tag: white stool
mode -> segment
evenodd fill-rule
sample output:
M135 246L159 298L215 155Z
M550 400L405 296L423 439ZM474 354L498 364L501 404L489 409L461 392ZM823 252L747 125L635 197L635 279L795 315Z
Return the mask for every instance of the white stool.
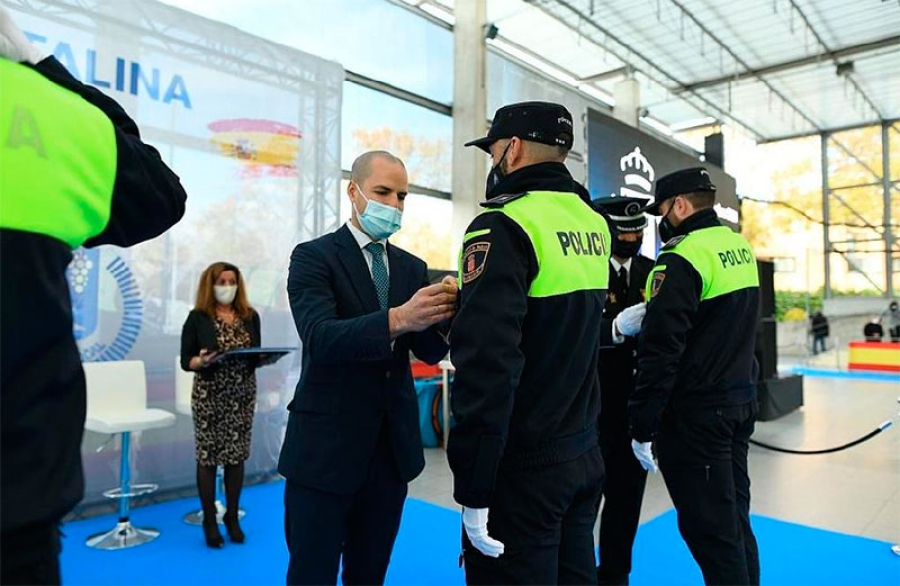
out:
M152 528L137 528L130 524L130 501L134 497L153 492L159 487L155 484L132 484L130 465L130 432L166 427L175 424L175 415L167 411L147 408L146 374L143 361L84 362L87 392L87 412L85 428L98 433L121 435L120 487L103 492L105 497L119 499L119 519L116 527L109 531L91 536L85 541L88 546L100 549L115 550L139 545L154 540L160 532Z
M180 356L175 358L176 395L176 412L192 417L191 397L194 378L194 373L185 371L181 368ZM226 508L223 502L223 489L224 477L223 468L219 466L216 473L216 498L215 502L217 522L222 524ZM186 514L183 518L184 522L193 525L202 525L203 519L203 510L196 510ZM243 509L239 508L238 513L238 519L243 518L246 513Z

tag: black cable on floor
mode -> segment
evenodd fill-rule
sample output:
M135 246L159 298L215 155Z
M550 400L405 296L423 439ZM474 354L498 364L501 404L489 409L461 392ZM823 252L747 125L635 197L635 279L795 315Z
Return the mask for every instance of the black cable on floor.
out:
M807 455L816 455L837 452L854 446L864 442L870 439L891 427L892 421L888 420L881 424L876 429L861 437L848 443L835 447L817 450L796 450L778 447L755 440L751 438L748 442L754 445L775 451L792 454Z

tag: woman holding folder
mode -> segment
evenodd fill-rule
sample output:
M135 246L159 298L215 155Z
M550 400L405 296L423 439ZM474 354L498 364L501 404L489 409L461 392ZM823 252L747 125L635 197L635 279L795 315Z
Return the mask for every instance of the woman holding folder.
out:
M244 478L244 461L249 457L252 425L256 400L256 368L267 362L258 355L226 357L225 352L240 348L261 347L259 315L248 303L245 285L238 266L225 262L215 262L203 271L197 290L195 307L189 314L183 327L181 341L181 368L195 372L191 401L195 431L198 491L203 512L203 529L207 547L220 548L225 544L216 522L215 489L217 465L223 466L227 509L223 519L230 541L243 544L245 537L238 521L239 500Z

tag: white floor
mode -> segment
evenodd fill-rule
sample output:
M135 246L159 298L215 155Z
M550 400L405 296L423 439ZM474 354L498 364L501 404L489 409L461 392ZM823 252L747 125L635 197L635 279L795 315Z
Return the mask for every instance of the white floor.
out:
M819 528L896 543L900 540L900 423L898 419L900 384L893 382L873 382L838 378L804 377L804 407L774 421L758 423L754 439L770 444L793 449L820 449L843 444L866 434L886 420L894 420L895 426L867 441L844 451L825 455L788 455L750 446L752 513ZM410 496L445 507L458 508L452 499L452 479L443 449L427 449L425 472L410 485ZM642 523L669 510L672 506L661 477L651 474L644 499Z

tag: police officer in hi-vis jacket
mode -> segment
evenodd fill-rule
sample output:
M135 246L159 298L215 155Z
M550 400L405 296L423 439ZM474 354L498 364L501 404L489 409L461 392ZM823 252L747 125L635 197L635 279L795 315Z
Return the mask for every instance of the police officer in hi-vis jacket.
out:
M654 468L653 442L664 479L677 512L679 530L702 571L706 584L760 584L757 544L749 520L750 494L748 463L748 441L757 417L756 383L758 366L754 357L754 344L759 312L759 283L755 256L747 240L720 223L714 210L715 188L705 168L689 168L657 179L654 201L645 212L663 217L658 228L664 245L647 280L648 306L638 342L638 370L636 387L629 401L630 427L635 455L646 469Z

